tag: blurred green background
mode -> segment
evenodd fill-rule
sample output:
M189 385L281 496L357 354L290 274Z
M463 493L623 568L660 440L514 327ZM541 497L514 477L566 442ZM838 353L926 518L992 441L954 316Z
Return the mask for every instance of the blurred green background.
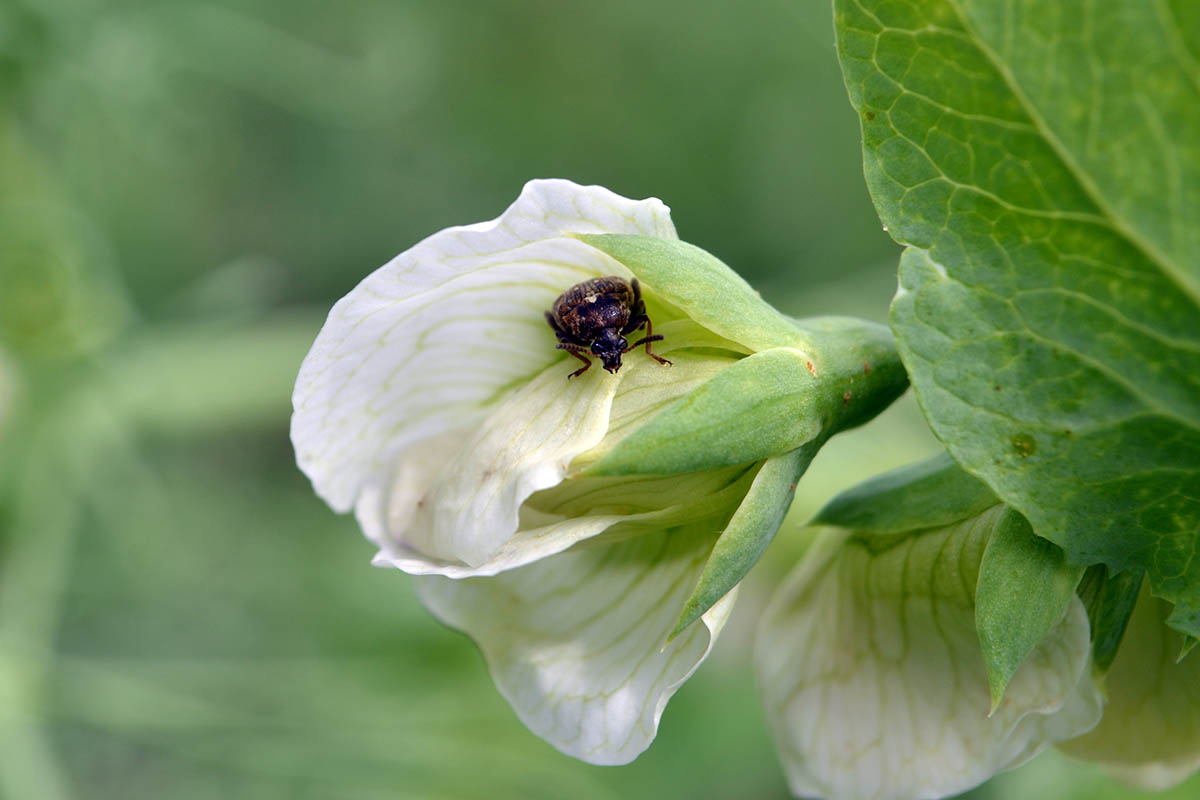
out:
M787 312L886 316L898 250L880 229L861 178L857 125L840 83L828 3L772 0L718 4L660 2L215 0L4 0L0 5L0 792L4 798L786 798L746 655L757 608L800 550L799 535L783 536L747 585L739 610L711 659L671 702L655 746L628 768L595 768L564 757L523 729L494 689L470 641L439 626L416 603L405 575L368 566L372 551L351 519L332 515L295 467L287 435L291 381L330 304L390 256L442 227L496 217L530 177L559 176L669 202L681 236L723 257ZM803 482L794 516L801 519L841 487L937 449L909 397L870 426L834 440ZM1090 770L1051 756L978 789L976 797L1132 797Z

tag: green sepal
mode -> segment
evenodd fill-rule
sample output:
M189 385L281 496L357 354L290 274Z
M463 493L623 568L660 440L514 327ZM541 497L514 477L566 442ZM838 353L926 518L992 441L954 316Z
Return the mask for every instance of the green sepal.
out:
M668 643L698 619L740 582L761 557L777 532L792 502L797 481L807 468L819 448L811 444L787 454L770 458L763 464L744 499L718 539L676 626L668 638Z
M980 513L1000 502L985 484L963 470L946 452L925 461L904 466L872 478L838 495L817 513L814 522L842 527L868 533L891 534L949 525Z
M782 346L803 347L800 333L792 323L762 299L750 285L720 260L700 248L685 242L652 237L620 234L579 234L577 238L607 254L623 264L658 297L680 308L686 315L717 334L756 351Z
M1174 604L1171 613L1165 623L1174 630L1186 636L1194 636L1200 633L1200 604L1190 599L1176 597L1174 593L1164 591L1161 596ZM1200 595L1200 580L1186 585ZM1167 576L1163 576L1162 583L1167 583Z
M772 348L739 360L652 418L582 473L591 476L647 474L673 474L753 462L792 451L811 442L822 442L834 433L869 420L899 396L908 383L886 327L857 320L832 318L800 321L798 329L815 344L812 355L790 347Z
M1029 654L1054 626L1060 622L1074 596L1085 568L1069 564L1061 548L1035 534L1026 519L1012 508L1006 508L998 520L986 547L980 566L975 596L976 623L988 676L993 712L999 705L1010 680Z
M1093 669L1099 675L1106 673L1112 664L1134 609L1144 577L1143 571L1131 569L1112 575L1105 565L1095 565L1089 569L1089 574L1094 574L1098 577L1088 593L1081 592L1088 610L1093 646Z
M736 362L690 393L684 396L622 441L599 461L585 470L584 475L674 474L761 460L791 450L817 437L821 429L819 417L810 410L816 382L804 368L805 356L792 348L780 348L757 353Z
M1185 635L1180 650L1180 652L1176 659L1176 663L1180 663L1187 657L1197 644L1197 638L1189 635Z

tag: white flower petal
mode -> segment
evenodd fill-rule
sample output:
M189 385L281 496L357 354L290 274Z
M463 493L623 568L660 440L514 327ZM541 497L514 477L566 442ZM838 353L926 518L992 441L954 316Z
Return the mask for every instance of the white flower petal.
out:
M761 622L755 654L765 702L792 791L798 795L836 798L840 800L928 798L957 794L1026 759L1049 744L1090 729L1099 719L1101 698L1090 678L1088 624L1081 604L1074 600L1063 620L1032 653L1013 678L998 710L989 718L989 687L974 620L974 585L993 510L969 522L909 537L887 547L878 540L846 539L844 532L826 534L776 596Z
M488 560L517 530L519 506L534 492L557 485L566 475L570 459L600 442L607 428L611 402L621 378L600 371L569 381L565 369L550 367L521 388L494 411L478 429L461 444L455 456L440 473L430 492L421 501L405 539L420 552L477 566Z
M482 649L496 684L527 727L565 753L595 764L624 764L633 759L651 744L667 700L707 655L732 606L734 592L712 608L698 624L666 645L666 640L716 538L709 526L695 524L607 543L586 543L531 565L488 578L417 577L417 590L425 605L444 622L469 634Z
M602 512L586 507L559 516L573 519L542 520L518 534L521 505L534 493L560 484L576 456L597 446L610 430L610 406L616 409L620 430L631 424L632 408L648 415L654 408L671 402L733 361L728 357L683 352L666 368L649 359L631 357L616 377L598 369L568 381L572 367L558 362L501 401L483 422L469 432L452 431L415 444L380 485L390 487L390 494L367 487L357 509L362 529L382 548L375 563L392 565L414 574L440 574L456 577L494 574L565 549L579 540L599 534L634 511L615 505Z
M365 494L367 505L377 504L401 454L418 442L456 430L470 430L505 389L530 379L562 357L543 315L558 294L575 283L602 274L629 274L625 267L565 233L624 233L676 238L667 208L658 200L629 201L600 187L582 187L563 180L531 181L514 204L495 221L443 230L415 245L366 278L335 305L300 370L293 399L292 437L300 466L312 480L316 490L336 511L350 510Z
M489 559L476 566L432 558L401 543L386 543L372 562L377 565L396 567L413 575L441 575L452 578L491 576L561 552L584 539L606 534L609 538L643 533L685 520L710 516L721 509L733 509L746 492L758 468L744 466L673 476L651 477L591 478L566 481L552 489L535 494L520 508L521 526Z
M1169 604L1152 596L1144 584L1115 660L1105 678L1107 699L1103 718L1097 728L1084 736L1058 745L1067 754L1099 763L1118 779L1146 789L1162 790L1175 785L1200 769L1200 655L1194 652L1180 662L1175 661L1182 645L1182 636L1166 627L1165 621L1171 609Z

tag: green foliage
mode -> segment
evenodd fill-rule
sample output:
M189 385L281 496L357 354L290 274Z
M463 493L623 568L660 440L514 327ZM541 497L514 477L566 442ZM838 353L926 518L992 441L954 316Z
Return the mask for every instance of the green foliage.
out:
M1002 522L1007 529L1015 525L1009 518L1011 509L996 507L1003 505L987 488L943 452L920 462L905 465L869 479L841 492L828 502L812 519L811 524L836 527L854 532L855 539L881 551L923 531L961 523L986 526L987 532L981 539L980 559L993 530Z
M1146 571L1155 594L1176 603L1169 623L1182 632L1200 633L1200 404L1200 197L1200 107L1195 80L1200 28L1176 16L1185 5L1129 0L1091 5L1081 13L1040 3L1003 4L976 0L936 0L914 4L877 0L838 0L835 11L839 53L852 103L861 118L867 183L887 229L906 249L891 318L906 366L929 423L957 460L1030 520L1036 533L1062 546L1072 562Z
M1062 549L1033 533L1027 521L1009 507L1000 517L983 554L975 594L975 618L987 671L993 711L998 706L1011 679L1028 655L1062 619L1079 583L1084 569L1067 564Z
M902 467L872 478L836 496L817 515L813 522L878 534L901 533L922 528L944 526L977 514L1000 502L985 484L967 473L944 452L925 461Z

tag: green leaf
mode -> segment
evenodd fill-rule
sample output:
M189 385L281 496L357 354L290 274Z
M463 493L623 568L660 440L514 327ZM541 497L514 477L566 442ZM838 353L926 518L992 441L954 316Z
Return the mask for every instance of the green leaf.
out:
M1008 507L1000 518L983 554L975 594L975 618L987 671L993 711L997 708L1012 677L1031 652L1062 619L1075 595L1075 591L1084 570L1067 563L1063 551L1052 543L1035 535L1025 518Z
M1200 629L1200 338L1200 72L1200 25L1179 25L1169 4L1127 0L1090 4L1083 15L1057 4L938 0L907 5L886 0L836 0L838 49L851 101L861 116L866 180L883 222L895 239L906 246L891 320L905 364L930 425L957 461L1025 516L1038 534L1061 545L1072 562L1146 571L1155 594L1176 603L1171 626L1196 636Z
M717 541L668 641L673 639L705 613L740 582L761 557L777 532L792 502L797 481L807 468L818 448L811 446L800 448L790 453L768 459L763 465L742 502Z
M814 522L881 534L901 533L926 528L948 525L978 514L1000 502L986 485L963 470L947 454L943 453L925 461L896 469L870 479L838 495L816 515Z
M811 356L791 347L769 349L739 360L667 408L625 438L597 462L583 471L585 475L673 474L757 461L792 451L809 442L822 442L835 432L869 420L902 393L907 382L886 330L866 321L818 320L811 333L817 348ZM829 331L819 329L828 322Z
M622 234L581 234L576 237L623 263L658 296L683 310L685 314L719 335L757 351L780 346L803 347L801 335L789 320L764 301L750 285L720 260L698 247L682 241Z

